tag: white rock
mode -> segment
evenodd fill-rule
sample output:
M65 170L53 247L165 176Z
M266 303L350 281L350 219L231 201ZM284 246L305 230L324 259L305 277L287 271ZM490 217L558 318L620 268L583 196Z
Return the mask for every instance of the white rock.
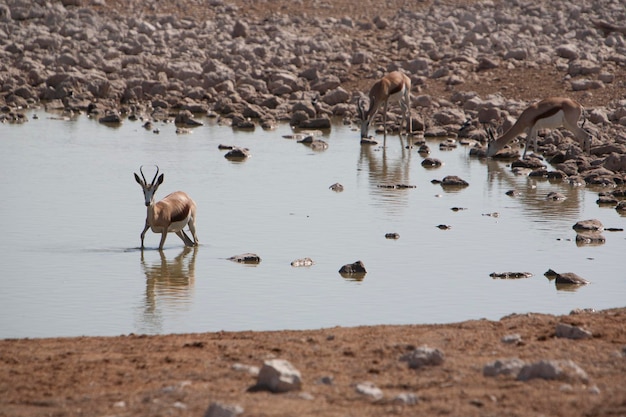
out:
M588 377L587 373L571 360L541 360L541 361L525 365L520 371L516 380L525 381L536 378L546 379L551 380L555 379L562 380L580 380L583 382L588 382Z
M518 374L521 369L525 366L525 362L517 358L511 358L509 359L499 360L486 364L483 368L483 375L486 376L509 375Z
M364 382L356 385L356 391L360 394L370 397L376 400L383 399L383 392L376 385L371 382Z
M227 405L215 402L211 403L204 415L204 417L235 417L243 413L244 409L238 405Z
M301 376L299 371L293 367L291 363L285 360L279 359L274 359L263 362L264 364L259 373L257 380L257 386L264 388L276 393L286 392L299 389L301 388Z
M426 366L432 366L441 365L444 360L444 353L440 350L436 348L431 348L427 346L422 346L402 356L399 360L408 362L409 368L416 369Z

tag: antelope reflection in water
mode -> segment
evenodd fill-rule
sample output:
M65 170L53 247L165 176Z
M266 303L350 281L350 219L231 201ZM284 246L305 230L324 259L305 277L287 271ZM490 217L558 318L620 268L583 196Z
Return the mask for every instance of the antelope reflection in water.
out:
M503 162L490 159L480 160L487 165L487 188L490 192L496 189L519 190L521 195L515 198L529 213L534 220L543 221L554 219L562 220L567 219L572 221L572 225L578 220L583 210L582 206L585 187L572 185L564 180L551 180L540 177L533 177L516 175ZM546 198L550 191L558 191L564 195L565 199L561 201L551 201ZM548 170L552 169L548 164Z
M406 139L400 135L400 143L401 151L399 155L389 153L386 146L378 147L371 145L361 145L358 166L358 173L362 172L366 173L372 186L372 193L374 198L378 199L389 209L395 210L398 206L408 206L408 195L404 192L397 192L400 191L386 186L410 185L410 178L411 148L406 146L411 143L412 137ZM394 204L388 205L389 201Z
M159 251L159 260L151 264L145 261L144 251L141 251L141 264L146 277L146 294L144 306L144 323L153 332L160 332L161 325L160 312L157 304L161 304L169 310L178 309L183 309L191 304L191 300L195 279L195 265L198 248L186 246L175 258L168 260L163 251Z

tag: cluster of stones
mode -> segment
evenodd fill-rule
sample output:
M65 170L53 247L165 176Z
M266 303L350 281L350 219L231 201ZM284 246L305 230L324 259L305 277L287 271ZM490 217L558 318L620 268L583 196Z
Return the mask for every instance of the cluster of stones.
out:
M378 17L370 21L356 21L349 17L323 18L277 14L267 18L243 17L237 7L220 0L209 2L217 17L205 20L160 13L156 0L149 0L144 10L154 9L154 14L120 15L114 12L98 13L96 0L65 0L53 3L42 0L8 0L0 6L0 105L4 110L3 121L23 121L18 109L43 104L49 109L100 113L105 120L116 122L124 112L155 120L171 117L182 111L220 116L222 122L239 128L272 127L281 121L308 128L327 128L332 115L354 121L357 103L364 91L349 91L343 87L365 79L373 81L391 70L401 70L410 75L416 88L438 79L451 86L460 86L480 71L495 68L519 68L554 67L572 90L594 90L615 82L616 67L626 65L626 30L606 23L626 18L620 0L607 0L603 7L593 8L561 0L547 5L540 2L513 2L504 9L489 1L456 6L437 4L423 11L401 9L390 19ZM617 100L589 111L587 126L596 132L592 156L585 156L557 131L542 139L542 151L563 177L575 177L587 183L623 184L626 167L626 100ZM423 115L422 127L427 135L453 135L470 119L477 125L500 120L505 130L529 103L501 96L483 97L456 87L450 98L413 93L413 127ZM482 129L465 129L466 135L481 142L486 138ZM392 114L391 123L399 120Z
M590 387L589 391L594 394L599 393L599 388L590 383L590 376L572 360L545 359L529 362L514 358L499 359L484 365L482 371L484 377L516 378L519 382L534 379L556 380L569 385L572 390L572 383ZM234 370L248 373L257 377L256 384L249 388L248 392L267 391L277 394L303 390L303 375L289 361L282 359L272 359L264 362L262 367L240 364L233 365ZM424 345L411 349L399 357L399 362L406 362L409 369L417 371L430 367L443 366L446 356L441 349ZM394 404L403 405L416 405L419 401L418 395L412 392L402 392L386 399L384 391L371 381L364 380L352 383L353 390L369 401L389 401ZM592 338L593 334L588 330L578 326L560 322L556 324L554 337L575 340ZM243 408L238 405L227 405L217 402L211 404L204 417L230 417L243 413ZM502 337L502 343L512 345L522 346L526 343L519 334L509 334ZM315 381L320 384L333 385L335 379L331 376L324 376ZM310 394L300 392L300 398L311 399Z
M64 99L71 90L79 94L73 105L98 99L129 103L151 100L153 105L187 107L204 112L209 104L219 112L227 114L245 110L249 117L272 114L291 119L294 112L340 114L351 111L352 93L340 87L355 69L369 77L380 76L382 70L402 69L411 75L418 86L428 79L445 79L448 84L461 84L476 71L497 67L530 67L542 64L555 65L568 77L574 90L599 88L615 81L611 69L626 62L624 34L618 31L606 32L597 22L618 18L619 0L613 0L615 7L587 8L562 1L549 5L512 3L505 10L489 2L450 7L440 4L423 13L400 9L393 19L378 18L371 22L354 21L349 17L323 19L277 15L270 19L241 18L236 7L219 0L210 3L219 19L204 21L159 14L156 4L154 16L102 16L92 8L79 6L85 2L66 0L51 5L43 0L9 0L0 8L0 16L6 36L2 50L5 98L8 104L23 105L41 100ZM318 106L294 107L297 97L319 97ZM417 101L421 105L441 105L424 97ZM626 123L626 113L613 114L622 123ZM377 42L366 41L372 33L376 35ZM400 60L394 59L395 54L408 58Z

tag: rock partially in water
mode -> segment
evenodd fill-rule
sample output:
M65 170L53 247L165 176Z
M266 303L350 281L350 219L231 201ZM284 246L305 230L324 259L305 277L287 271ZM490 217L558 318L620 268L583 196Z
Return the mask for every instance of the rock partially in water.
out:
M490 278L491 277L495 279L514 279L529 278L533 276L533 274L529 272L500 272L498 273L494 272L490 274Z
M352 275L355 274L366 274L367 272L364 265L362 261L359 260L351 264L347 264L341 267L339 271L340 274Z
M444 162L436 158L427 157L429 158L425 158L422 162L421 165L426 168L437 168L442 166Z
M441 180L441 185L444 187L465 187L469 186L469 183L458 176L450 175L445 177Z
M234 147L232 149L227 152L224 156L226 158L232 160L244 160L250 157L251 155L248 148Z
M261 258L256 254L252 253L245 253L243 254L231 256L228 260L235 262L249 264L258 264L261 262Z
M338 183L335 183L328 187L333 191L337 192L341 192L344 191L344 187L342 184Z
M555 279L555 284L560 285L586 285L590 283L589 281L572 272L567 272L565 273L557 273Z
M573 225L572 228L578 232L602 232L604 229L604 227L600 220L594 219L587 220L582 220Z
M314 265L314 261L310 258L306 257L307 258L303 258L297 259L291 262L291 266L294 267L306 267Z

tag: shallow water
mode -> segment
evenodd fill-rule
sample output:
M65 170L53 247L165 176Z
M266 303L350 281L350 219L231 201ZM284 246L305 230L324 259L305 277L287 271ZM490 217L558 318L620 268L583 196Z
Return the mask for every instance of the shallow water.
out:
M125 121L119 128L107 127L83 116L71 121L54 120L51 114L30 112L28 124L0 126L0 177L2 232L0 236L0 338L287 329L309 329L336 326L450 322L480 318L497 319L511 313L537 312L563 314L576 307L602 309L625 305L626 281L620 259L626 252L625 232L605 232L606 243L598 246L577 246L572 225L579 220L597 218L607 227L624 227L625 221L614 209L596 206L597 191L513 175L504 163L470 158L466 147L440 152L437 140L428 141L433 155L446 163L440 169L424 169L416 149L409 151L396 135L387 137L387 147L359 145L358 132L339 124L322 137L330 147L321 153L284 136L293 133L286 124L273 131L239 132L208 119L190 134L176 135L174 124L158 124L160 135L142 128L141 122ZM158 164L166 178L156 197L181 189L193 196L198 206L197 228L201 247L186 250L179 238L170 233L163 252L158 251L159 236L148 231L145 251L138 250L146 212L141 190L132 177L142 163L150 180L153 164ZM550 268L562 272L575 272L593 283L573 291L560 291L542 274ZM226 160L219 144L249 147L252 157L242 163ZM341 277L339 267L361 259L368 271L362 280ZM471 183L468 188L450 191L430 182L454 174ZM257 253L263 261L255 266L234 263L225 258L248 252ZM535 274L530 279L491 279L490 272L526 271ZM561 203L545 200L548 191L560 191L569 198ZM294 268L289 263L307 256L316 262L312 267ZM379 186L405 183L416 188L392 189ZM337 181L346 188L340 194L328 188ZM513 198L504 193L515 188L523 194ZM390 232L400 233L398 241L384 238ZM436 228L439 224L451 225L449 231Z

